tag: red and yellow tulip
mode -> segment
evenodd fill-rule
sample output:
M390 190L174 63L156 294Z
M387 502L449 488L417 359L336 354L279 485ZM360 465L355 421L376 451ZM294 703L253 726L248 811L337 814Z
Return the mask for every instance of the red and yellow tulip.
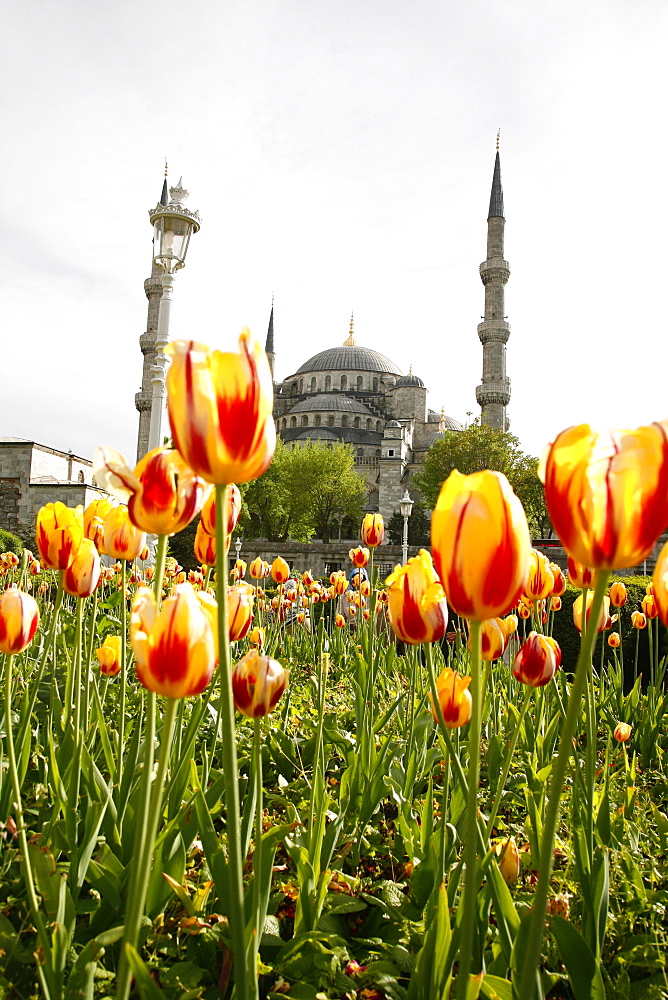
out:
M448 611L443 588L435 572L431 556L425 549L421 549L416 557L409 559L405 566L397 566L387 580L390 623L395 634L402 641L411 644L439 641L444 636L448 620Z
M471 677L460 675L447 666L438 678L436 683L437 693L445 725L449 728L459 728L463 726L470 720L472 708L472 698L468 688L471 682ZM430 693L431 710L435 720L438 720L437 711Z
M39 622L39 612L37 603L32 596L14 587L11 587L0 595L0 652L10 655L19 654L28 647L34 638Z
M234 667L232 673L232 689L235 707L243 714L252 718L264 717L272 711L287 686L290 673L278 661L259 653L257 649L252 649Z
M534 687L544 686L551 681L561 663L561 651L557 642L551 637L532 631L528 635L517 654L513 667L513 674L521 683Z
M380 546L384 540L385 531L383 517L377 513L367 513L362 522L360 536L364 545L371 549Z
M116 676L121 670L122 640L120 635L109 635L105 639L101 647L96 650L96 654L99 664L100 672L106 676Z
M42 564L48 568L58 570L66 569L76 553L84 537L83 511L81 507L73 509L58 501L43 506L37 514L36 529L36 539Z
M100 582L101 567L99 555L94 541L84 537L73 558L64 572L63 579L63 589L71 595L82 598L91 596Z

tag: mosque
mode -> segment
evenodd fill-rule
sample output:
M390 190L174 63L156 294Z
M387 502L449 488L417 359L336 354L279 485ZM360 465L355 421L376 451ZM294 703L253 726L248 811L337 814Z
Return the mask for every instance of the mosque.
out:
M444 433L463 430L458 420L428 408L426 386L416 372L403 373L395 362L376 350L357 343L352 317L348 334L342 344L318 352L275 387L274 415L279 436L288 444L343 441L353 447L357 469L366 476L368 488L366 510L381 513L386 521L392 517L431 445ZM504 256L504 210L498 138L488 216L487 256L479 268L485 291L484 319L477 327L483 350L483 375L476 393L483 423L504 431L509 427L506 410L510 399L510 381L506 376L506 344L511 331L504 313L504 294L510 271ZM157 384L164 395L164 368L159 368L158 326L161 296L165 297L165 276L155 260L152 275L144 284L149 302L147 328L139 341L144 358L142 387L135 400L139 412L138 459L148 450L152 399ZM152 221L170 213L198 231L199 216L182 207L187 193L180 184L168 191L165 179L161 200L151 214ZM271 367L275 371L274 312L272 308L265 347Z

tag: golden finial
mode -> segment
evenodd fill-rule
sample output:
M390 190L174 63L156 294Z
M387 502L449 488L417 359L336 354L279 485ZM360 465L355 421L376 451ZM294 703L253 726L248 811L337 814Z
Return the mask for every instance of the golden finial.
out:
M168 176L168 164L167 159L165 159L165 162L164 175L166 179Z
M445 408L442 406L440 419L439 424L439 432L445 432L447 428L445 423L446 419Z
M412 369L412 364L410 364L409 367L409 376L413 374Z
M354 329L354 315L351 311L351 317L350 322L349 333L348 338L344 341L343 346L355 346Z
M498 153L500 146L500 127L497 131L496 142L496 150Z

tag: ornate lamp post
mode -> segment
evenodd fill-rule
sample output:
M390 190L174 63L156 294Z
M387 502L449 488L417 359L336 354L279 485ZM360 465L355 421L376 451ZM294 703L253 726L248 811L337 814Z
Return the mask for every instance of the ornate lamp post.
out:
M400 508L403 519L402 563L404 566L407 562L408 558L408 520L412 512L413 502L409 494L407 488L400 504Z
M160 445L165 396L165 380L167 361L164 349L168 342L172 292L175 272L185 266L185 260L191 235L201 229L198 211L192 212L183 205L189 194L183 187L181 178L177 185L169 189L170 201L166 200L166 190L163 190L163 198L149 214L154 229L153 248L153 261L160 274L162 287L155 344L156 353L153 368L150 424L148 447L149 451Z

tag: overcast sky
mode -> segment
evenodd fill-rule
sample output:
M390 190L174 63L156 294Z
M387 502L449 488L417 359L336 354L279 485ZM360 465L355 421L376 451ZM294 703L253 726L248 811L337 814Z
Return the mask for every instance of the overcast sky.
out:
M563 427L586 420L599 427L634 426L667 416L664 234L666 227L666 60L668 10L663 0L213 0L95 3L86 0L4 4L1 114L4 160L1 254L3 343L0 367L0 436L14 435L89 457L97 444L112 445L134 459L142 360L138 340L147 323L143 280L150 274L152 235L147 212L159 198L165 156L173 185L181 174L203 224L175 281L171 335L229 348L245 324L263 339L275 294L276 375L281 380L316 352L344 342L353 310L357 340L424 378L430 407L463 421L479 413L474 394L483 369L477 330L485 299L477 268L484 255L496 132L499 127L510 280L506 290L511 429L535 455Z

